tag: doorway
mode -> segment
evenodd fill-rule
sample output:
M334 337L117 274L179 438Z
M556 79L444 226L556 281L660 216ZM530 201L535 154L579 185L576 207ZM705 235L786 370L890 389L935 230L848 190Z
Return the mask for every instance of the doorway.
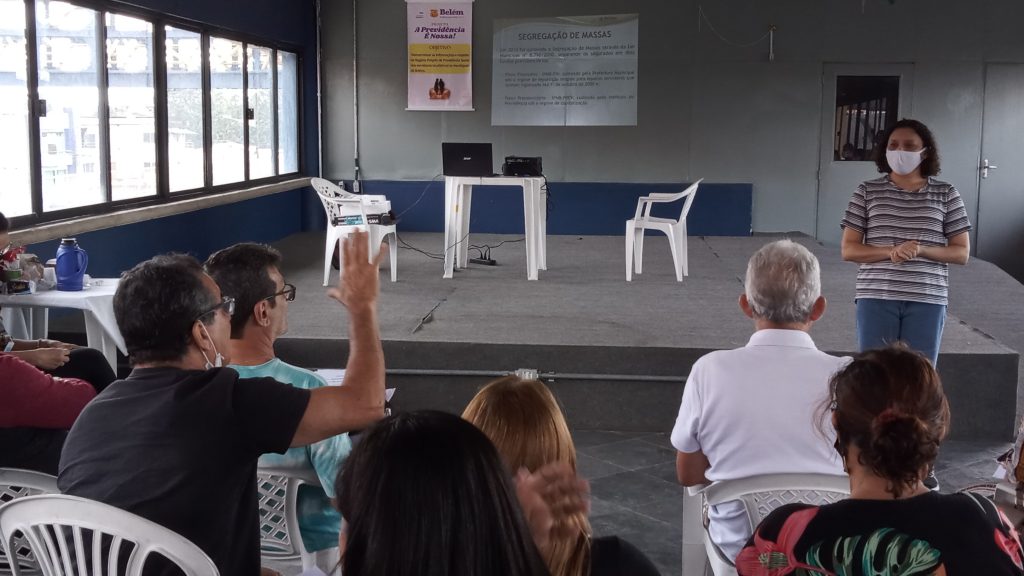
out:
M980 176L978 215L976 225L976 256L995 264L1018 280L1024 283L1024 64L987 64L986 71L982 141L979 169Z
M853 192L860 183L880 176L872 159L877 137L890 125L902 117L910 117L913 92L913 64L874 64L870 65L826 63L823 68L821 126L816 227L815 234L818 240L827 244L838 245L841 239L840 223Z

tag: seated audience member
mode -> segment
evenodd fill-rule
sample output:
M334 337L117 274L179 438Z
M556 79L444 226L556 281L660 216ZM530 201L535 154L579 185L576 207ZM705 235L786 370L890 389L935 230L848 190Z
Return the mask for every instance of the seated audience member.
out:
M259 456L269 452L283 453L290 447L304 446L347 431L367 426L384 416L384 364L377 323L376 304L379 288L378 261L368 263L367 234L358 232L344 242L344 273L338 286L327 293L348 312L350 353L345 386L305 390L267 378L242 379L234 369L220 367L229 360L230 318L235 305L192 257L180 255L158 256L124 273L114 297L115 314L134 368L128 379L115 381L84 410L69 433L60 464L58 484L62 492L111 504L156 522L188 538L208 554L223 575L254 576L260 573L259 522L255 472Z
M562 412L550 390L537 380L523 380L516 376L509 376L490 383L478 392L464 411L463 418L476 426L492 441L508 468L513 472L523 469L534 473L547 463L559 462L576 471L576 454L573 442ZM621 575L640 576L655 576L660 573L651 562L633 545L614 536L592 539L592 530L585 513L581 512L566 519L569 524L559 531L566 535L551 542L546 557L546 563L553 576Z
M939 377L928 360L901 345L862 353L831 379L831 397L820 407L822 425L834 429L837 437L835 447L850 475L851 497L845 501L821 506L791 504L776 509L762 522L737 559L737 570L740 575L835 574L855 576L927 574L1000 576L1024 574L1020 541L1014 528L990 500L974 493L941 494L929 490L923 483L949 427L950 412Z
M75 378L89 382L99 392L117 378L105 357L100 351L54 340L43 339L37 340L24 340L11 338L0 319L0 352L14 356L39 369L61 378ZM10 250L10 221L0 212L0 253Z
M79 379L54 377L38 369L21 359L7 354L0 354L0 467L25 469L56 475L62 447L68 430L88 402L96 395L96 391L89 383Z
M826 300L821 296L819 262L805 247L785 239L765 245L748 260L744 293L739 298L740 309L754 321L755 330L746 347L709 353L694 363L686 383L678 416L670 439L677 450L677 475L681 484L688 486L774 473L806 473L843 474L841 464L831 447L831 441L816 431L813 421L815 408L826 395L829 378L849 359L830 356L818 350L807 331L825 312ZM734 558L750 535L750 527L742 503L735 500L709 509L709 536L730 560Z
M341 572L347 576L381 575L396 576L539 576L548 574L541 554L559 537L557 530L567 517L586 509L580 493L586 488L566 466L548 465L533 475L522 471L514 482L488 438L471 424L452 414L434 411L421 411L389 417L366 432L345 463L336 481L338 507L345 520L340 538Z
M274 341L287 332L289 302L296 298L295 287L285 282L280 270L281 254L273 248L263 244L243 243L219 251L209 257L204 266L223 294L235 298L235 314L231 316L230 365L243 378L267 377L308 390L324 387L328 384L315 373L286 363L275 356ZM341 519L333 505L335 475L340 465L351 450L351 442L347 434L340 434L306 446L291 448L282 455L268 454L260 458L260 466L314 471L324 488L301 486L297 505L302 540L307 551L318 552L317 565L326 572L337 563L337 545Z

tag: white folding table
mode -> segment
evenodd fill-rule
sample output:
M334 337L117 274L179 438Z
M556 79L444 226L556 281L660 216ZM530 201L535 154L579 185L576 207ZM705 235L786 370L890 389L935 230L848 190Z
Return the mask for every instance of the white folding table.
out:
M46 339L48 335L48 308L83 309L88 346L102 351L116 373L116 349L127 354L124 342L116 323L112 303L119 279L92 279L91 285L81 291L69 292L53 290L30 294L0 295L0 306L4 323L11 336L20 339Z
M465 268L468 263L469 232L472 192L474 186L516 186L522 188L524 201L525 239L527 258L527 280L538 280L538 270L546 270L546 199L547 195L545 179L538 177L445 177L445 211L444 278L452 278L455 267Z

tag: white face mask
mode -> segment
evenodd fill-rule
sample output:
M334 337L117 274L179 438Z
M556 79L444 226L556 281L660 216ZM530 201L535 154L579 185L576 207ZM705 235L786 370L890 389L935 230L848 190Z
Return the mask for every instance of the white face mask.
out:
M215 367L219 368L223 366L223 355L217 350L212 338L210 336L204 325L200 323L201 328L210 340L215 352L215 358L213 363L211 363L205 352L200 347L200 351L206 362L204 368L208 370Z
M913 173L922 162L922 154L926 149L916 151L890 150L886 150L886 159L893 172L899 175L905 176Z

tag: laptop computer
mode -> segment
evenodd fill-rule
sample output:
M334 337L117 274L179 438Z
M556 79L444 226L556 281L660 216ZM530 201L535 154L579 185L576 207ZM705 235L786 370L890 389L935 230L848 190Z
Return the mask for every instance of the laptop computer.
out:
M443 175L448 176L477 177L488 177L493 175L492 143L463 143L443 142L442 150Z

